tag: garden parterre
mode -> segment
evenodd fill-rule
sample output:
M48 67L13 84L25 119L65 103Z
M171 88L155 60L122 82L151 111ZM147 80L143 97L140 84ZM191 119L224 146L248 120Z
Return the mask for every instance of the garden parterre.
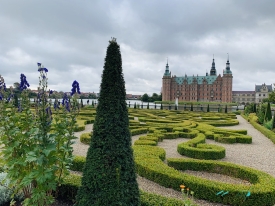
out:
M173 137L172 132L178 134L182 128L180 127L185 128L185 135L189 133L194 130L199 130L199 134L203 134L206 136L208 135L212 137L209 139L206 138L206 143L218 145L225 148L227 153L229 148L229 156L228 153L221 161L229 161L234 162L234 153L232 156L232 152L235 146L236 153L240 157L245 157L246 150L237 151L240 146L247 149L251 147L255 148L255 143L259 144L258 143L258 136L257 134L254 144L254 135L249 131L244 130L242 126L236 125L237 130L233 131L229 129L221 129L202 123L193 120L193 118L199 119L198 113L184 112L176 112L148 110L135 110L133 115L130 110L130 115L135 116L135 114L140 117L146 118L146 112L151 114L148 119L154 119L154 121L151 120L139 125L135 122L134 125L135 125L136 135L139 128L141 133L144 133L144 129L150 132L146 135L140 135L141 137L140 141L146 140L146 136L148 136L148 141L153 141L160 147L165 147L166 142L171 142L174 140L178 141L182 139L184 143L185 142L189 142L186 139L179 136ZM262 190L261 186L261 181L257 183L249 180L255 188L243 186L239 186L241 187L240 191L248 191L252 193L249 197L245 198L245 195L238 191L236 191L226 184L226 188L233 190L228 194L223 196L227 198L216 195L218 191L212 191L212 197L216 197L210 201L222 202L225 204L239 205L238 201L242 201L245 199L246 204L250 205L249 200L254 201L254 197L259 201L267 201L264 199L268 199L267 205L272 205L274 200L274 187L265 186L265 188L269 188L271 190L266 193L267 190L264 190L258 194L255 189L259 188ZM246 138L250 137L250 140L246 143L250 144L233 144L230 141L226 143L215 142L215 135L218 136L230 137L231 136L244 136L246 140ZM203 115L207 116L208 115L214 117L216 121L223 121L223 125L226 125L226 120L223 119L228 118L229 125L231 125L232 119L236 121L236 116L231 114L229 115L225 114L225 117L221 117L219 120L213 115L223 116L218 113L213 113L210 115L206 113L200 113L201 117ZM160 123L156 120L161 119L166 119L170 115L177 116L179 122L165 123ZM209 195L205 197L203 196L199 196L199 191L195 192L195 196L201 198L205 199L209 198ZM164 138L164 134L171 133L170 138L172 135L173 138L167 139ZM167 147L165 148L166 154L167 159L169 159L171 152L167 151ZM142 146L140 144L134 146L136 152L136 148L148 147L150 146ZM181 116L189 116L189 120L181 120ZM251 166L244 161L237 162L235 163ZM177 146L168 150L174 150L173 154L175 154ZM258 176L265 175L267 174L259 172ZM273 180L273 178L267 175L266 178ZM240 176L241 179L247 179L247 177ZM205 135L209 130L212 134ZM188 138L194 138L189 141L193 140L197 137L188 137ZM253 136L253 142L251 142L251 136ZM181 157L178 153L176 157ZM253 176L250 172L248 176ZM235 188L235 184L231 184L233 185L233 188ZM237 168L241 168L241 166L237 166ZM245 203L242 202L242 205L245 205ZM251 154L249 151L247 155ZM267 144L271 144L268 141ZM257 162L257 159L253 159ZM254 162L250 160L249 162ZM249 172L251 170L248 168ZM195 179L200 179L196 177ZM243 198L237 197L239 196ZM177 138L179 139L172 139ZM217 163L216 161L213 162Z

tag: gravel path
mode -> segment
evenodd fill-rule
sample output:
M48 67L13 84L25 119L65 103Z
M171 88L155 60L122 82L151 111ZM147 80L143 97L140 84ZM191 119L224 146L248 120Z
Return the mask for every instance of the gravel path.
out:
M226 157L220 161L230 162L250 167L266 172L275 177L275 145L266 137L257 130L249 123L242 117L238 114L239 125L228 127L223 127L221 128L234 129L247 129L248 135L252 136L252 144L228 144L218 143L212 140L206 140L206 143L220 145L226 148ZM159 194L164 196L182 199L181 192L175 191L175 190L163 187L145 178L138 176L137 178L140 189L153 193ZM164 148L166 152L166 158L186 158L178 154L176 149L178 144L185 141L188 141L188 139L181 139L167 140L162 141L164 142L159 142L157 146ZM241 182L243 184L249 184L249 183L235 178L231 178L227 176L211 173L203 172L185 171L191 174L199 176L210 179L218 179L219 181L230 182L236 184ZM88 146L83 144L79 140L79 138L82 133L90 132L93 128L92 125L86 125L85 131L77 132L74 134L78 138L73 146L74 148L74 155L86 156ZM211 203L207 201L201 200L194 200L198 205L207 206L224 206L221 204L215 203ZM133 144L141 135L137 135L132 137Z

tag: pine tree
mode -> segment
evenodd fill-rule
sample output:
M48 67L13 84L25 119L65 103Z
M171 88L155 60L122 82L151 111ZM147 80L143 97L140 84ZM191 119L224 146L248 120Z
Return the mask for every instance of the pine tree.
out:
M139 199L139 191L136 179L135 166L131 144L131 137L129 129L129 123L126 99L125 83L122 71L122 63L120 47L114 38L109 43L107 50L100 89L100 95L96 111L97 113L94 124L93 135L87 155L85 167L83 171L82 184L78 191L76 199L76 206L83 206L91 205L95 206L113 205L132 206L136 206L140 204Z
M81 100L81 108L83 108L84 107L82 97Z
M253 113L256 113L257 111L256 103L254 103L253 108Z
M265 115L264 120L268 122L269 121L272 119L272 115L271 111L270 102L268 102L267 107L265 113Z
M207 107L207 112L211 112L210 111L209 103Z

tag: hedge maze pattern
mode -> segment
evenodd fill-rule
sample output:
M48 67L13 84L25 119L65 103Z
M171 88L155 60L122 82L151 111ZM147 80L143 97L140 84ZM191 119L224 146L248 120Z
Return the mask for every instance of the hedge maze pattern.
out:
M238 125L235 113L213 113L159 110L149 110L129 109L130 129L132 136L143 134L134 144L133 148L134 152L137 171L139 175L144 177L166 187L179 190L179 185L183 184L192 189L196 198L225 204L236 205L274 205L275 201L275 180L272 176L260 171L250 168L230 163L218 161L226 156L226 151L224 147L205 143L205 139L211 139L217 142L229 144L239 143L246 144L252 143L252 137L247 135L247 130L231 130L218 128L218 126L223 126ZM252 185L232 184L209 180L184 173L183 170L203 171L216 173L238 178L249 181ZM171 158L167 159L167 164L164 163L165 158L165 150L157 146L159 142L165 139L174 139L177 138L186 138L191 140L180 143L177 148L178 154L192 158ZM176 200L169 199L159 196L141 192L141 201L143 205L154 205L162 198L171 203L166 205L182 205ZM85 158L76 157L72 169L81 171L85 162ZM86 120L91 122L95 113L88 115L89 111L80 115L80 119L86 118ZM87 144L91 135L88 133L83 135L82 142ZM75 177L73 182L71 179L65 188L70 187L77 182L79 177Z

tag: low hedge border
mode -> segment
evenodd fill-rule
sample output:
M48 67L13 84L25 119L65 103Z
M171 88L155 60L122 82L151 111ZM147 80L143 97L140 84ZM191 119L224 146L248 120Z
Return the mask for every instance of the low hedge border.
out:
M80 142L87 145L90 145L91 140L93 133L91 132L89 133L84 133L80 135Z
M163 186L177 190L179 190L179 185L183 184L194 191L194 196L200 199L204 199L213 202L219 202L224 204L248 206L255 205L273 205L275 202L275 180L272 176L260 171L250 168L230 163L206 160L178 159L168 159L169 165L177 166L175 165L183 165L184 169L199 170L206 170L204 165L210 165L207 167L214 167L216 173L225 173L230 176L237 177L251 181L252 185L253 186L228 184L210 180L183 173L173 168L166 165L163 161L165 158L165 151L159 147L149 146L133 146L134 150L135 160L138 174ZM243 191L250 191L252 195L243 202L243 197L240 199L236 197L240 194L243 194ZM229 194L222 197L216 195L220 190L229 191ZM194 165L189 168L188 163ZM188 162L185 164L180 162L182 161Z
M78 189L81 185L81 179L82 177L78 175L68 175L64 180L63 184L62 184L58 187L59 195L59 199L65 199L74 203L76 199L75 199ZM140 206L182 206L184 201L180 200L161 196L156 194L144 192L145 191L140 190Z
M225 157L225 148L217 145L208 144L204 144L205 142L205 135L201 133L199 133L198 136L193 139L188 141L189 142L180 143L177 148L178 153L185 156L198 159L210 159L214 160L221 159Z
M256 120L257 120L257 116L254 114L250 114L250 116L248 118L244 115L242 114L241 116L250 122L250 123L253 127L259 131L268 138L275 144L275 133L272 131L259 124Z

